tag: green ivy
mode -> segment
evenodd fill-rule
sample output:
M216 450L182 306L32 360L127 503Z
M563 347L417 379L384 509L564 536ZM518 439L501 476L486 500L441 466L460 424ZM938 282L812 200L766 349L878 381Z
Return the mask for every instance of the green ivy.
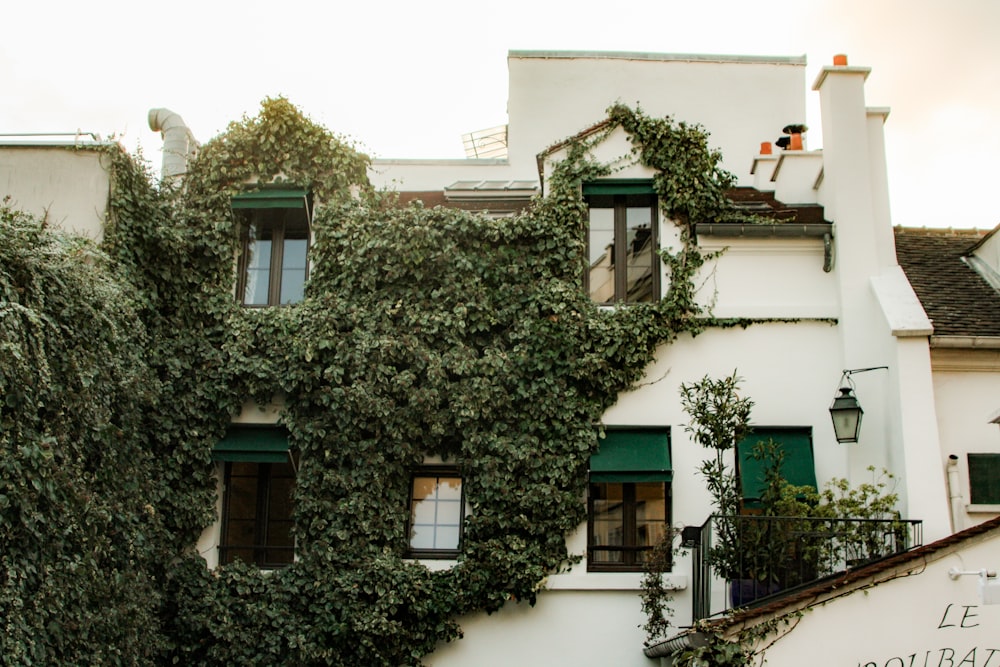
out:
M113 186L103 252L76 244L6 209L0 234L0 395L0 519L0 608L5 624L0 650L13 664L163 664L416 665L440 643L461 637L456 617L521 601L533 604L547 575L573 562L564 538L585 519L586 470L604 411L643 374L657 347L713 323L695 302L694 274L705 260L691 240L690 224L735 216L722 191L729 182L702 129L615 106L609 124L630 134L637 161L654 169L664 215L682 227L682 247L661 253L671 279L661 302L602 312L579 289L587 217L579 183L611 172L587 157L596 137L573 144L549 181L549 194L518 217L496 220L457 210L397 206L393 197L373 191L366 177L368 158L278 97L201 148L180 188L155 187L146 168L118 149L111 150ZM266 401L280 393L287 398L282 418L301 457L295 495L297 561L281 571L263 573L239 563L209 571L192 548L200 531L216 518L212 447L245 400ZM239 308L232 289L239 233L228 202L247 185L279 181L307 188L315 195L313 270L303 302L286 308ZM435 572L405 558L409 473L430 453L460 465L470 510L462 554L452 569Z

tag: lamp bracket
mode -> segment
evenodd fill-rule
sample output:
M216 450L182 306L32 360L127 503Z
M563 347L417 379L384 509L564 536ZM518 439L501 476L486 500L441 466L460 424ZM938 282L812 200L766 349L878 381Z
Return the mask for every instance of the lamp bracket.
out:
M988 570L984 568L979 570L967 571L960 570L956 567L953 567L948 570L948 576L953 580L957 580L959 577L968 575L971 576L978 576L984 579L992 579L997 577L997 572L994 570Z

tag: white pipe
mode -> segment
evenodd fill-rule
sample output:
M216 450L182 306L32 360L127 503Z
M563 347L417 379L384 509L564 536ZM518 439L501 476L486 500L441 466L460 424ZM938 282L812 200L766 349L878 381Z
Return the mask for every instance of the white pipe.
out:
M148 116L148 123L151 130L160 132L164 142L163 147L162 170L161 177L163 181L171 181L179 178L186 173L187 161L195 154L198 144L193 135L185 124L180 115L165 108L149 109Z
M960 486L959 473L957 465L958 457L953 454L948 456L947 471L947 478L952 519L952 524L953 532L958 532L964 528L964 501L960 491Z

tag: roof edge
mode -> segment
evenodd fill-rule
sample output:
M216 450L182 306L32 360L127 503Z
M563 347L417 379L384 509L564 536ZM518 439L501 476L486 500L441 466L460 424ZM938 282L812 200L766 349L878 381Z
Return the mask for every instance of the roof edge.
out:
M796 56L705 54L688 54L620 51L572 51L550 50L512 50L508 50L508 59L610 59L678 62L721 63L762 64L805 66L807 62L806 55Z

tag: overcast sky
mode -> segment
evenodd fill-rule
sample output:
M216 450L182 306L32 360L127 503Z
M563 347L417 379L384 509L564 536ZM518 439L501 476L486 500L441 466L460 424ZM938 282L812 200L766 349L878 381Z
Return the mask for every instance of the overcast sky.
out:
M837 53L847 53L851 65L873 67L866 89L867 105L891 107L886 131L893 220L896 225L994 228L1000 221L1000 207L993 199L1000 151L1000 0L640 0L600 2L531 0L449 1L358 0L354 2L179 0L158 3L117 0L93 0L85 4L36 0L7 4L2 13L4 27L0 47L0 133L88 131L117 135L130 151L141 147L147 159L159 165L161 140L146 124L147 109L164 106L180 114L199 140L205 142L243 114L255 115L263 98L283 94L316 121L354 140L375 157L462 157L461 133L506 123L507 50L587 50L807 56L809 148L821 145L818 94L810 90L818 72Z

